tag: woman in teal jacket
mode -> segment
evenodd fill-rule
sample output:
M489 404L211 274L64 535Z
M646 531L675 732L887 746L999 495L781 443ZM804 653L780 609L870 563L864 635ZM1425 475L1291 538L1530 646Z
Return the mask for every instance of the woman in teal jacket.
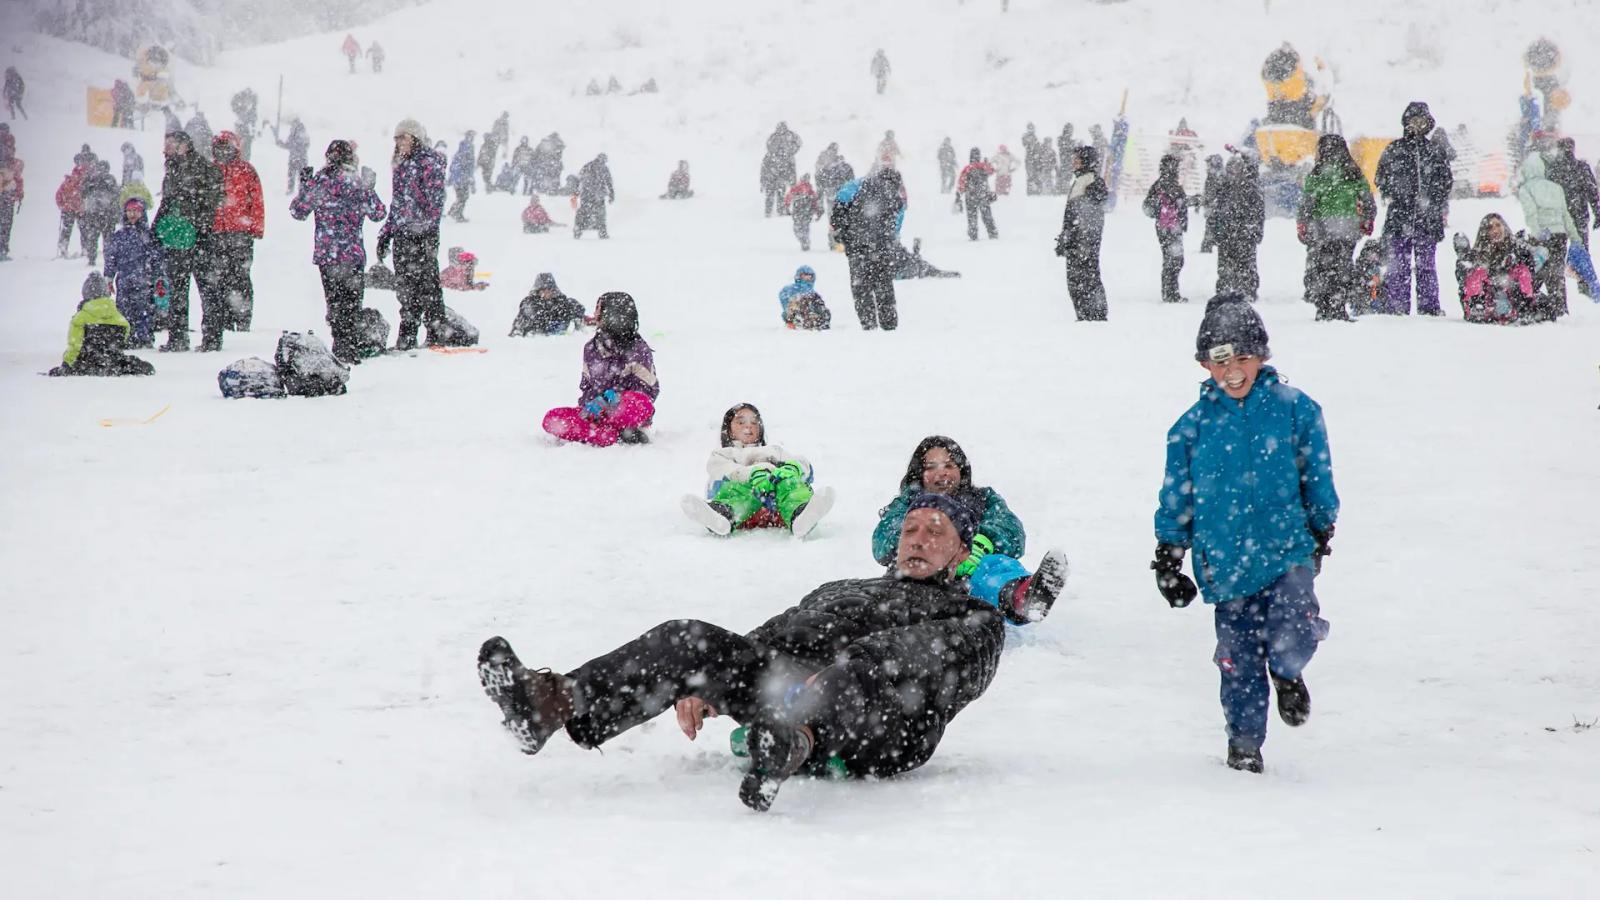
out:
M919 443L909 462L898 496L880 511L880 521L873 533L872 552L879 564L887 566L896 558L901 527L913 497L925 492L948 495L966 507L979 521L979 529L971 544L971 555L955 572L969 580L969 594L997 606L1000 595L1011 596L1016 592L1005 593L1006 586L1030 575L1019 560L1025 551L1026 539L1024 527L993 488L973 486L970 462L961 447L949 437L931 436ZM1065 556L1056 562L1065 577Z

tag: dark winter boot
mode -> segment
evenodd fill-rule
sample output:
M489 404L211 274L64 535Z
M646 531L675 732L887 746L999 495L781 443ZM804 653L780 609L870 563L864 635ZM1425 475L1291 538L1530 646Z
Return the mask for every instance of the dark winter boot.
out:
M626 428L618 431L618 439L620 443L627 444L639 445L651 443L648 436L641 428Z
M174 330L169 332L168 339L164 345L159 348L159 352L187 352L191 349L188 333Z
M1259 749L1245 748L1230 744L1227 761L1227 765L1231 769L1259 774L1263 772L1264 766L1262 755Z
M696 496L686 494L681 498L680 507L686 516L712 533L719 536L725 536L732 532L733 520L733 511L727 504L708 501Z
M1311 709L1311 699L1303 677L1288 680L1273 676L1271 679L1277 695L1277 707L1281 720L1291 727L1297 727L1307 722Z
M565 725L574 712L572 688L567 679L548 670L528 670L522 665L507 641L497 636L483 643L478 658L478 674L486 693L502 710L505 727L525 754L535 755L551 736Z
M1064 553L1057 549L1048 552L1032 575L1010 582L1002 588L999 597L1002 614L1016 625L1039 621L1047 616L1064 587L1069 571L1068 561Z
M752 765L741 784L739 794L741 801L752 810L765 812L770 808L783 781L798 772L812 752L813 738L807 729L756 723L748 728L746 739Z

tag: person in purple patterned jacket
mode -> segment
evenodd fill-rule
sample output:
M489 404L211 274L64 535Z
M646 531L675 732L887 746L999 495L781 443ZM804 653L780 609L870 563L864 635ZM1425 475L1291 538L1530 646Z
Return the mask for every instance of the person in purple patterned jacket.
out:
M444 323L445 309L438 265L439 225L444 209L446 163L442 154L430 148L426 131L415 119L403 119L396 127L390 214L379 235L377 255L381 263L386 257L392 241L394 249L395 290L401 309L395 350L415 350L419 326L426 323L430 339Z
M544 416L543 430L561 440L580 442L602 447L618 443L642 444L650 442L644 430L652 423L659 386L651 349L638 330L638 317L635 302L627 293L609 292L598 299L598 333L584 346L584 371L580 381L579 406L552 409Z
M327 319L332 335L334 357L350 365L359 361L355 328L364 298L365 255L362 220L383 221L387 213L384 204L357 172L355 149L349 141L333 140L325 151L326 166L316 174L308 167L301 170L299 191L289 206L291 215L299 221L315 214L313 263L319 268L327 306Z

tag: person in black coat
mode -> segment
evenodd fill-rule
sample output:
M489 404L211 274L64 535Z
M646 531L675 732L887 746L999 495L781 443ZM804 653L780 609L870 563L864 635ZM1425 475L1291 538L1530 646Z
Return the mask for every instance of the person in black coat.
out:
M573 236L577 240L585 230L593 229L597 231L601 239L608 239L606 205L615 201L614 185L605 154L601 153L595 159L581 167L578 175L579 183L578 192L579 204L577 208L573 228Z
M1206 173L1204 181L1201 205L1206 217L1206 221L1199 252L1204 254L1213 252L1215 248L1215 238L1213 224L1218 194L1224 174L1224 161L1220 154L1212 154L1206 158Z
M1214 210L1209 223L1218 250L1216 295L1238 293L1255 301L1258 295L1260 282L1257 264L1258 248L1264 237L1265 209L1257 162L1251 154L1242 154L1229 161L1219 187Z
M1407 314L1411 309L1412 267L1416 266L1416 303L1419 314L1442 316L1435 256L1437 244L1443 239L1445 219L1454 178L1444 149L1429 140L1435 122L1426 103L1414 102L1407 106L1402 116L1404 136L1390 144L1381 154L1374 183L1388 205L1382 234L1387 247L1384 313Z
M1141 207L1145 215L1154 220L1155 232L1162 258L1161 275L1162 302L1173 303L1186 302L1179 291L1179 278L1184 262L1183 234L1187 231L1189 199L1179 180L1179 160L1175 155L1167 154L1160 158L1158 177L1148 190Z
M578 327L583 324L585 313L583 305L561 291L551 273L545 272L538 275L532 289L521 302L510 333L511 337L564 334L571 327Z
M1589 231L1592 212L1595 221L1600 222L1600 195L1595 174L1589 165L1575 156L1575 141L1571 138L1562 138L1557 143L1555 157L1547 164L1546 177L1561 187L1565 193L1568 211L1578 231L1584 250L1589 250ZM1580 289L1587 290L1586 282L1579 279Z
M843 246L850 272L852 293L858 318L864 330L894 330L898 323L893 280L905 252L899 241L897 229L899 214L904 209L903 186L900 174L895 168L885 167L861 180L855 195L833 207L830 220L834 236Z
M797 171L795 158L802 144L801 138L789 129L786 123L780 122L768 139L760 171L760 184L764 199L764 215L769 217L783 211L783 199L790 186L794 183Z
M955 187L957 172L957 159L951 138L946 137L940 145L937 152L937 157L940 173L940 193L950 193Z
M1104 228L1105 206L1110 192L1099 173L1100 155L1091 145L1080 145L1076 148L1073 180L1067 189L1062 231L1057 240L1055 253L1065 259L1068 288L1077 319L1081 321L1106 321L1108 306L1100 270L1100 248Z
M169 333L167 342L160 348L162 352L187 351L191 348L188 333L190 277L195 276L197 290L199 274L203 269L208 240L223 193L221 170L198 154L187 132L177 130L167 134L164 145L165 169L160 202L153 224L153 230L163 246L169 296ZM214 336L219 343L226 310L205 307L206 292L202 292L202 339Z
M913 500L903 526L893 570L881 577L828 582L810 592L796 605L743 636L703 621L680 619L663 623L630 642L563 675L526 669L503 637L484 642L477 661L480 680L525 754L535 754L562 728L577 745L592 749L675 706L680 729L693 740L707 717L727 715L746 726L751 767L740 788L740 799L753 809L768 810L782 782L795 773L845 770L850 776L889 776L919 767L931 758L952 718L986 691L997 669L1005 639L1006 614L968 596L954 571L967 556L977 523L970 510L948 497L926 493ZM1026 606L1038 616L1048 611L1061 587L1061 579L1034 578L1025 590Z

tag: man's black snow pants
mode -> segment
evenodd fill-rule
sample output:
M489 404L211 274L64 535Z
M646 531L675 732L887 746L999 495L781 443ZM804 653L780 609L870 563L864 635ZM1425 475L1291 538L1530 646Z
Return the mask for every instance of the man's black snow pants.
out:
M444 320L444 305L438 265L439 234L436 229L422 234L397 233L393 238L393 252L396 293L400 309L396 349L407 350L415 348L419 326L426 323L430 337Z
M574 684L575 713L565 726L570 737L580 746L592 748L672 708L678 700L696 696L743 725L758 721L810 726L817 741L807 769L822 771L829 756L839 756L853 775L887 775L915 768L928 760L943 734L941 716L907 718L904 701L881 665L855 664L824 666L773 652L738 634L698 620L672 620L567 674Z
M895 330L898 324L896 301L893 282L893 265L889 253L867 250L852 252L847 248L847 260L851 281L851 290L856 312L863 330Z
M319 267L327 308L327 321L331 331L333 355L339 360L347 363L358 356L356 345L356 327L364 295L364 272L358 264L334 264Z

